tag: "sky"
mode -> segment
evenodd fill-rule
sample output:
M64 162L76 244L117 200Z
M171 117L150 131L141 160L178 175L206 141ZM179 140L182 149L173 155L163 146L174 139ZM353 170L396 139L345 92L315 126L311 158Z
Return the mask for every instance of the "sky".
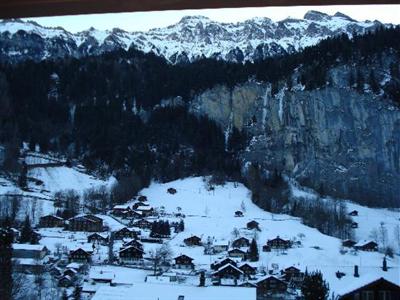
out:
M213 20L221 22L240 22L255 17L267 17L275 21L283 20L288 17L298 18L302 18L307 11L312 10L316 10L330 14L333 14L339 11L359 21L370 20L377 20L386 23L400 24L400 4L398 5L366 5L326 6L307 6L285 7L246 8L224 9L215 9L193 10L143 12L110 14L83 15L73 16L31 18L28 20L33 20L44 26L53 27L60 26L71 32L77 32L85 30L91 27L102 30L116 28L120 28L129 31L146 31L152 28L164 27L179 22L182 17L190 15L200 15L208 17Z

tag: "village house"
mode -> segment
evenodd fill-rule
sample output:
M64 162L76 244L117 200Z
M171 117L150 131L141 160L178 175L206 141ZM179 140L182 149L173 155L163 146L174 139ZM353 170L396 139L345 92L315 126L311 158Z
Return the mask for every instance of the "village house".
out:
M267 245L263 245L262 247L262 251L265 252L271 252L271 247Z
M186 246L200 246L202 245L201 238L197 236L191 236L191 237L184 239L184 242Z
M290 266L282 271L283 276L286 282L292 282L295 286L299 286L303 280L304 276L304 273L299 269L293 266Z
M237 280L241 279L244 275L243 271L235 266L230 264L226 264L214 272L212 274L212 281L214 285L220 285L218 284L229 285L237 285Z
M235 248L248 247L250 246L250 242L247 238L243 237L241 237L237 239L232 242L232 247Z
M342 292L338 299L341 300L353 300L357 299L362 300L366 299L367 300L371 299L374 300L394 300L400 299L400 287L398 283L393 282L381 277L369 282L360 285L355 287L353 285L346 291Z
M140 204L134 211L141 213L142 216L145 217L151 216L153 214L154 210L151 206Z
M239 266L240 271L241 269L243 273L243 274L248 277L252 277L251 276L256 274L257 270L255 267L253 267L250 265L246 263Z
M72 231L78 231L95 232L99 232L103 231L103 220L97 216L91 215L87 214L89 215L80 215L69 219L68 229Z
M244 251L240 249L236 248L229 250L228 253L229 257L233 257L240 258L243 260L245 260L247 256L247 253Z
M351 211L348 215L351 216L358 216L358 211L356 210Z
M345 247L351 248L352 247L356 244L356 242L352 240L348 239L342 241L342 246Z
M121 248L119 252L119 259L121 263L128 263L135 262L142 259L144 253L142 249L133 246L129 246L127 247Z
M292 241L283 239L278 236L276 238L267 241L267 246L268 246L272 249L287 249L291 247L291 242Z
M45 228L60 227L64 227L64 222L63 218L56 216L52 215L48 215L40 218L39 225L39 227Z
M138 227L142 229L151 229L152 225L152 222L149 221L145 219L141 219L141 220L136 221L132 224L134 227Z
M109 238L108 234L103 233L99 233L95 232L97 233L93 233L89 235L88 236L88 243L97 243L103 245L107 245L109 240Z
M215 253L220 253L228 250L229 248L229 244L230 244L228 240L219 240L221 241L216 241L212 246L212 252Z
M67 288L72 286L73 284L73 280L70 276L66 275L64 276L62 276L58 281L58 286L61 287Z
M76 275L77 273L78 275L78 271L72 268L67 268L63 273L64 276L68 276L67 275L71 278L75 277Z
M137 239L138 237L138 232L133 229L130 229L126 227L123 227L123 228L113 233L114 239L119 240L125 239L126 238Z
M223 266L229 264L233 265L233 266L237 267L237 262L228 257L221 260L216 261L210 265L212 270L217 270Z
M20 244L12 244L13 252L12 254L13 258L20 258L35 259L39 260L44 258L49 252L47 248L43 245Z
M251 221L246 224L247 229L251 230L256 229L256 230L260 230L259 227L259 223L256 221L253 220Z
M69 261L71 262L86 263L90 263L91 261L91 257L93 253L93 250L85 249L85 250L81 248L76 248L78 249L72 250L70 251L69 256Z
M192 263L193 259L190 257L186 255L183 254L174 258L175 262L174 267L178 269L194 269L194 264Z
M364 241L359 241L358 243L354 245L354 247L356 250L365 251L373 252L378 250L378 245L377 243L373 241L363 240Z
M268 276L258 280L256 283L257 287L257 299L270 299L268 298L272 296L270 295L278 296L279 294L283 294L286 292L287 288L287 283L280 279L274 276ZM277 298L280 299L285 299L283 298Z
M130 206L131 205L125 204L121 205L115 205L112 210L112 214L116 216L123 217L128 212L132 210Z
M244 216L242 211L235 211L235 212L234 216L237 217L243 217Z

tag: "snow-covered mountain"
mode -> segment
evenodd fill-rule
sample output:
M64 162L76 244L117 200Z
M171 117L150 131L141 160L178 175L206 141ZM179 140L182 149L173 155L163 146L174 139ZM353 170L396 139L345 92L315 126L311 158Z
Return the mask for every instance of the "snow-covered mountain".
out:
M59 27L55 28L47 28L33 22L14 19L0 21L0 61L20 61L26 59L40 60L68 56L79 57L87 55L95 55L118 49L128 49L132 47L145 52L152 52L165 58L171 63L190 62L202 57L211 57L234 62L253 61L272 56L298 51L308 46L316 44L322 39L344 33L350 35L355 33L362 34L383 24L378 21L372 21L359 22L341 13L337 13L331 16L317 11L310 11L305 14L304 19L294 19L290 18L277 22L267 18L256 18L234 24L230 23L220 23L203 16L185 16L179 23L163 28L153 29L147 32L129 32L119 29L115 29L108 31L100 31L92 28L88 30L73 34Z

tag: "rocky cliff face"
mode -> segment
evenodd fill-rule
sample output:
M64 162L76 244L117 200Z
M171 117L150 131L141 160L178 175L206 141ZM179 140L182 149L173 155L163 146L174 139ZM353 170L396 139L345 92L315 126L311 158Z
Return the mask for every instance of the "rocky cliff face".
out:
M366 84L364 92L359 92L347 86L347 80L349 71L348 67L339 67L330 71L331 83L323 88L310 91L306 91L298 85L289 90L282 84L277 94L271 96L271 86L265 83L249 82L230 90L223 86L215 87L194 98L190 108L194 113L205 114L217 121L227 130L233 126L251 133L252 139L242 157L244 162L258 162L265 168L271 170L276 168L295 178L303 184L337 197L354 199L366 204L398 205L400 200L400 109L392 105L390 100L383 99L383 93L374 95Z

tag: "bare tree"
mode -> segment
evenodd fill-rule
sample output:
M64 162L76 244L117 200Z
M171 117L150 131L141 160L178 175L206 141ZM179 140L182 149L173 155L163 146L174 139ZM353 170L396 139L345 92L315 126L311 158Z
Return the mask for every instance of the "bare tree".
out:
M168 243L167 243L165 244L164 244L160 247L154 250L150 250L149 254L150 258L153 263L153 267L154 275L156 275L159 268L161 264L165 264L167 262L171 259L173 254L171 249Z
M233 237L233 238L237 238L240 236L240 232L239 231L235 226L231 233Z

